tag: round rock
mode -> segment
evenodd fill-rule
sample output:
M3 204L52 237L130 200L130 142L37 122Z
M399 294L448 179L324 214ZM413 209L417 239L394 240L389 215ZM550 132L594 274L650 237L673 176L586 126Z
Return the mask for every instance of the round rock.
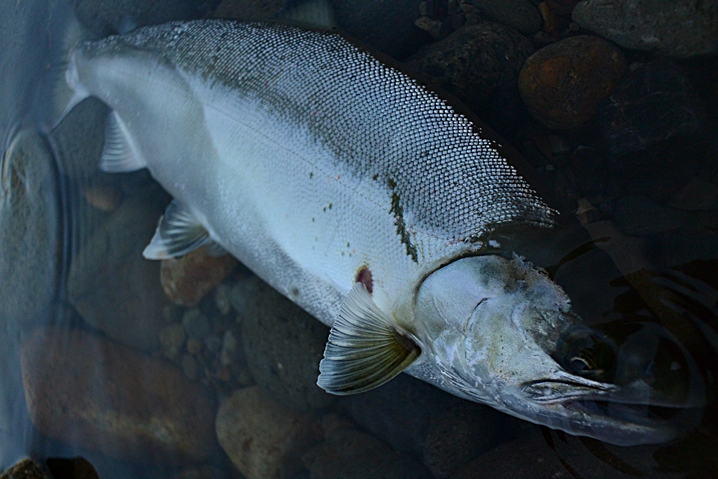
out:
M532 116L547 127L555 129L570 129L580 127L595 118L600 103L607 98L626 69L626 61L621 51L611 43L596 37L583 35L565 39L538 50L525 63L519 77L519 89L522 97Z
M712 54L718 52L718 2L708 0L704 1L688 0L614 0L610 1L584 0L575 7L572 14L573 21L583 28L594 32L626 48L640 50L648 50L673 57L682 58Z
M489 19L515 29L524 34L530 35L540 31L542 24L542 17L537 7L530 0L470 0L472 5L484 16Z
M316 385L319 370L318 365L322 358L329 331L324 325L257 278L253 277L237 284L232 295L244 297L244 310L238 312L242 320L242 332L243 344L248 366L258 385L277 400L293 408L303 410L327 407L335 401L335 397L328 394Z
M463 27L442 40L427 47L406 62L407 68L417 76L454 94L486 122L500 131L511 130L519 123L521 118L527 116L518 89L518 79L522 66L534 50L530 41L514 30L499 24L490 22L482 22L476 25Z

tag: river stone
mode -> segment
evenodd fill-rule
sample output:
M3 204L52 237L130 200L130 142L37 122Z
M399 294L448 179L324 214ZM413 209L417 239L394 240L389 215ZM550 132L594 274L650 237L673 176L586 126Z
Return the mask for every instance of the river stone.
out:
M514 130L527 116L518 88L519 74L524 63L534 50L530 41L514 30L497 23L482 22L475 25L463 27L442 40L427 47L406 62L406 66L413 74L429 83L435 84L455 95L486 122L499 131Z
M688 78L676 64L663 58L636 67L621 80L600 108L599 119L603 135L611 155L615 157L629 154L655 147L659 150L667 150L675 143L699 141L703 126L696 94Z
M67 330L42 328L23 338L21 364L27 407L34 426L45 435L71 445L101 452L111 457L136 462L158 463L183 459L203 461L217 450L212 428L214 414L211 402L203 388L185 378L179 370L165 361L145 356L129 348L77 329Z
M321 430L314 422L314 417L310 414L291 410L267 395L257 385L236 391L221 404L216 419L216 433L220 444L240 472L249 479L270 479L289 478L302 467L300 458L302 453L316 443L321 437Z
M372 47L399 60L404 59L418 50L421 46L429 41L428 35L414 25L414 21L419 15L419 6L422 0L396 0L392 1L378 0L334 0L332 4L336 20L340 28L354 37Z
M117 341L142 350L160 350L159 332L164 325L163 308L168 303L160 283L160 262L145 259L141 253L154 234L158 219L164 211L167 201L166 194L154 185L150 185L137 195L127 198L88 239L72 262L68 278L68 294L70 301L85 321Z
M542 24L542 18L538 8L528 0L470 0L470 2L478 11L482 15L486 18L519 31L524 34L530 35L540 31Z
M609 42L594 36L581 35L564 39L541 49L528 58L521 71L518 84L521 95L531 115L547 127L555 129L570 129L579 127L596 118L599 104L608 97L626 69L626 62L624 56L619 49Z
M57 180L58 174L53 157L44 139L32 130L22 130L13 138L2 160L3 171L0 192L0 289L2 296L0 303L0 324L9 331L17 333L22 325L47 318L52 310L63 259L62 244L63 236Z
M572 19L580 26L615 42L625 48L654 51L660 54L681 58L712 54L718 52L718 2L711 0L702 1L690 0L583 0L573 9Z
M49 476L43 472L39 465L29 458L24 458L9 469L3 473L0 473L0 479L49 479Z
M236 267L238 262L233 256L226 254L219 256L211 256L205 248L201 247L179 258L166 259L161 261L161 278L162 286L168 298L175 304L186 307L193 307L198 305L203 298L226 278Z
M332 421L330 416L330 420L324 419L322 423L326 438L324 442L306 453L303 457L304 464L310 472L310 479L429 479L433 477L426 467L411 457L397 452L384 442L364 432L359 431L341 421ZM327 423L336 423L331 426Z
M222 0L212 14L213 18L220 18L235 19L245 21L265 21L271 18L278 13L284 8L286 0Z
M248 366L257 384L275 399L292 408L304 410L328 407L335 402L336 398L319 388L316 383L319 372L318 367L323 355L328 336L328 328L256 277L252 277L241 281L234 288L233 297L241 296L244 300L244 310L238 311L242 322L242 337L244 350Z

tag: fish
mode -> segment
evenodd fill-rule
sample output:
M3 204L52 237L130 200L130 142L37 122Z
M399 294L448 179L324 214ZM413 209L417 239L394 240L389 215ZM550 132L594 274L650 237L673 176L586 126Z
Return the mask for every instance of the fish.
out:
M300 28L278 23L245 23L228 20L195 20L139 28L126 34L77 43L69 53L63 80L67 91L62 110L65 114L86 97L97 97L110 108L100 168L108 172L129 172L146 168L173 198L143 254L148 259L176 258L203 246L216 253L229 252L265 281L331 329L316 384L331 394L344 395L371 390L405 372L462 398L481 403L534 423L620 445L667 442L677 434L674 427L630 405L661 404L661 395L640 379L620 386L601 374L603 362L613 360L611 347L598 348L606 354L584 354L587 334L566 293L542 269L510 251L494 251L489 235L501 226L547 228L554 226L557 213L544 202L501 153L502 145L434 92L339 33Z

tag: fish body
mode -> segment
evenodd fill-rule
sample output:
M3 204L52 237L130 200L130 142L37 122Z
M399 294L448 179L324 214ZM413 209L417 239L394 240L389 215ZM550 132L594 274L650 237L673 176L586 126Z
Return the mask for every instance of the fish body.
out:
M432 92L337 35L280 25L213 20L165 24L78 45L72 50L65 80L74 93L66 109L88 96L97 96L111 108L101 166L108 171L129 171L146 167L174 198L144 256L158 258L180 255L206 243L232 253L260 277L332 329L320 371L319 386L339 395L375 388L403 370L463 397L480 401L517 416L571 432L605 439L618 430L617 444L665 441L671 434L649 421L608 418L593 411L568 411L552 384L572 384L588 397L605 399L617 394L615 386L574 377L553 360L550 352L563 332L581 320L571 313L569 299L545 274L519 258L482 255L487 233L500 224L552 225L554 213L501 156L497 145Z

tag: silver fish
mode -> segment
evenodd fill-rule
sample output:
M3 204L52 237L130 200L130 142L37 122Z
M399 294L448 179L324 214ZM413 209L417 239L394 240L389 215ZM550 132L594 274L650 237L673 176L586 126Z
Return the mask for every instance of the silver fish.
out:
M612 415L594 401L651 404L654 391L640 380L622 387L567 370L552 357L559 339L579 322L565 293L540 270L516 256L485 255L486 236L499 224L551 226L554 214L498 152L501 148L432 92L337 34L305 30L282 25L214 20L160 25L76 46L71 52L65 80L73 93L64 111L88 96L98 97L111 108L101 166L106 171L131 171L146 167L174 198L144 255L155 259L183 255L202 245L224 249L331 329L317 384L333 394L347 394L373 389L404 371L461 397L478 401L532 422L618 444L654 443L670 439L675 432L664 422L628 412Z

